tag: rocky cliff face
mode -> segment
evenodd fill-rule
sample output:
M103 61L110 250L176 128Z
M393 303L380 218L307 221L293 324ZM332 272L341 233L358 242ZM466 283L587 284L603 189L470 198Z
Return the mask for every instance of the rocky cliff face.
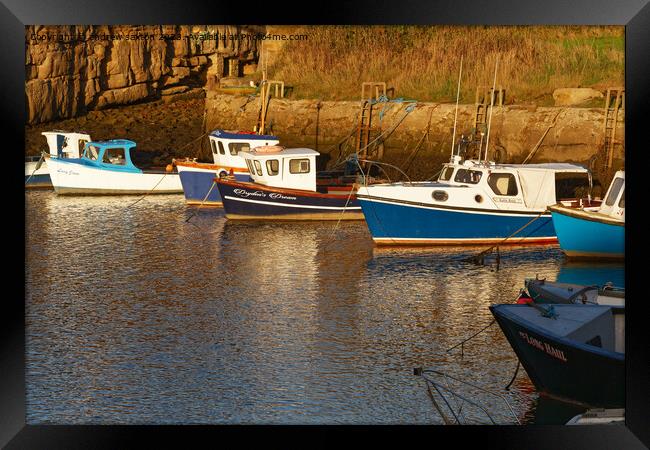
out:
M202 87L229 74L232 59L243 66L257 59L257 41L253 39L230 39L221 37L242 34L252 35L264 31L264 27L253 26L27 26L26 31L26 95L29 124L74 117L89 110L121 105L193 91L196 95L203 95Z

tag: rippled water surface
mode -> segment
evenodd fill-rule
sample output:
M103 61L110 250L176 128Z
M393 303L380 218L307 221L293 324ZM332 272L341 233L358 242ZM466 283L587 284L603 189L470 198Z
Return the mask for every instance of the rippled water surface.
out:
M466 261L478 249L375 249L364 222L332 223L263 223L226 221L222 210L187 208L181 196L148 196L133 205L138 197L58 197L52 192L26 192L26 309L27 423L98 424L263 424L361 424L444 423L430 401L423 379L412 374L415 367L433 368L502 394L523 423L563 423L579 411L539 397L521 368L510 391L503 390L515 372L518 361L496 323L455 351L445 351L490 323L489 304L514 301L526 277L569 278L606 277L598 282L622 280L622 266L567 265L557 246L502 250L498 271L493 257L480 266ZM486 393L491 415L500 423L515 422L503 400L495 401ZM486 422L486 417L467 409L467 420Z

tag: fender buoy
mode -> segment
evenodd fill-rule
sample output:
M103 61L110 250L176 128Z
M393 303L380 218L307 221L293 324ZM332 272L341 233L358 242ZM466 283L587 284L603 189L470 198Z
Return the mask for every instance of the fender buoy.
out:
M529 304L533 303L533 299L525 292L522 292L516 302L516 304Z
M168 172L169 173L173 171L173 166L172 164L168 164L165 169L167 173Z

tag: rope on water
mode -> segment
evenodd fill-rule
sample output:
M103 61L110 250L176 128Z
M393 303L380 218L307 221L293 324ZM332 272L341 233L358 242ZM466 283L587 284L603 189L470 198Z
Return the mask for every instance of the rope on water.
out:
M143 199L149 194L155 190L162 181L167 175L168 173L166 172L151 190L147 192L141 197L133 203L127 206L127 208L129 208L133 206L139 202Z
M213 181L213 182L210 188L202 201L199 205L195 212L188 217L185 221L185 222L189 222L194 216L198 214L199 211L209 196L213 189L216 185L216 181Z
M473 262L477 264L482 264L484 256L495 248L499 249L499 246L515 235L522 231L527 227L537 220L544 214L548 211L546 209L541 212L524 225L508 236L494 245L474 256L466 259L466 261Z

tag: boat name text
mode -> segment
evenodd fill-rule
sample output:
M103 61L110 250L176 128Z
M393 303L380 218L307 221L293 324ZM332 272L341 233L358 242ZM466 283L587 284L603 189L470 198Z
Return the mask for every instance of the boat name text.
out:
M524 340L530 345L540 350L544 351L551 356L555 357L555 358L564 362L568 362L562 350L557 349L548 344L528 335L527 333L520 331L519 332L520 337Z

